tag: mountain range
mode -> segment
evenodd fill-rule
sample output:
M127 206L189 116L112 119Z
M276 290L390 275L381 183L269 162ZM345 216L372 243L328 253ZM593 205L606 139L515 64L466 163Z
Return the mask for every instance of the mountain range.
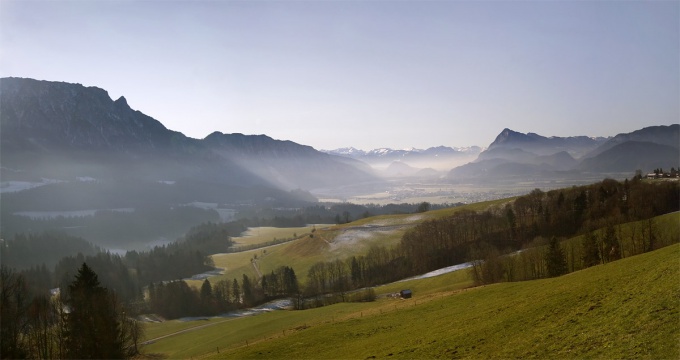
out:
M654 126L611 137L550 137L504 129L486 149L475 146L466 148L438 147L398 150L384 148L367 151L352 148L318 151L311 147L262 135L227 134L215 132L202 139L195 139L166 128L161 122L131 108L123 96L114 101L104 89L77 84L18 78L1 78L0 83L0 147L3 188L13 181L46 184L46 188L64 186L63 182L78 183L80 179L92 179L98 184L106 182L109 190L93 191L91 197L106 196L122 207L134 207L136 198L131 197L125 202L118 193L131 193L126 186L138 182L167 185L156 196L172 202L208 201L225 203L270 201L274 199L314 201L310 193L296 189L308 190L355 187L359 184L369 184L372 188L384 182L383 177L417 177L449 182L497 179L558 179L563 176L576 177L585 175L599 177L613 173L630 174L639 169L645 172L658 168L678 167L680 163L679 138L680 125ZM94 200L87 198L79 207L90 208ZM40 207L47 208L60 205L43 203ZM59 204L70 202L63 196ZM28 202L16 200L17 204Z
M631 176L637 169L647 173L657 168L679 167L680 163L680 123L666 126L651 126L629 133L619 134L611 138L597 137L547 137L532 133L524 134L505 128L487 149L479 154L476 160L453 169L448 173L447 178L451 180L471 179L518 178L533 178L556 179L567 176L573 177L593 175L602 177L617 173Z
M290 197L286 192L295 189L310 189L378 181L368 166L358 161L316 151L311 147L288 141L275 140L265 135L223 134L216 131L203 139L194 139L168 129L160 122L138 111L131 109L124 97L113 101L105 90L76 84L19 78L2 78L0 82L0 149L2 156L3 180L37 181L43 178L65 180L84 177L99 180L162 182L179 188L179 184L197 185L191 201L206 201L238 199L244 193L265 199L279 196ZM216 194L201 196L201 189L218 190ZM244 191L257 187L269 189L268 191Z
M365 151L350 147L331 150L321 150L327 153L359 160L369 165L382 175L390 177L408 176L425 177L436 175L440 172L445 171L474 160L482 150L479 146L463 147L454 147L438 146L425 149L398 149L382 148Z

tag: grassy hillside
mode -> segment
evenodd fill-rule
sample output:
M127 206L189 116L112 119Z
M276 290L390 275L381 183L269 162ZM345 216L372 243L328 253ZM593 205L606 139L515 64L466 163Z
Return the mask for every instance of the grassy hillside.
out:
M160 355L171 358L183 358L196 357L216 351L218 346L222 350L255 342L267 338L288 335L298 331L328 323L333 323L381 312L385 314L402 309L407 306L412 306L414 302L396 302L392 300L383 299L370 303L342 303L330 306L302 311L276 311L252 317L234 318L211 318L206 320L188 321L177 320L145 324L146 341L189 329L200 329L162 339L144 347L143 352L148 355ZM420 303L473 286L467 271L459 271L432 278L415 280L386 285L376 288L377 294L386 294L396 292L407 287L420 294L417 300Z
M257 275L252 259L256 259L256 264L261 273L268 273L280 266L292 266L299 280L304 283L309 268L316 262L347 258L353 255L364 255L372 245L389 246L396 244L408 228L429 219L446 217L463 210L482 211L490 207L508 203L513 199L501 199L416 214L384 215L359 220L346 224L330 226L317 226L313 234L282 244L238 253L218 254L212 256L215 266L226 269L224 274L210 279L212 283L224 279L241 279L243 274L255 279ZM267 228L259 228L250 232L256 236L251 238L235 238L236 243L245 245L270 241L275 236L290 236L295 232L299 235L309 232L310 228L283 229ZM200 287L200 281L189 281L192 286Z
M321 228L330 226L331 225L320 224L318 225L311 225L303 227L282 228L272 227L260 227L250 228L240 236L231 238L234 242L234 247L237 248L245 246L254 246L260 244L265 244L277 239L293 239L304 234L307 234L317 227L321 227Z
M186 328L215 323L209 327L160 340L144 348L146 354L160 354L171 358L204 357L219 358L343 358L398 357L402 358L479 357L503 358L514 357L552 358L678 358L680 354L680 288L677 283L680 278L680 245L676 244L653 252L594 267L557 278L518 283L506 283L476 288L468 288L471 284L466 270L427 279L406 281L376 288L378 294L392 293L407 287L414 291L414 298L409 300L384 298L372 303L341 304L304 311L277 311L255 317L187 322L176 321L147 325L147 338L153 338Z
M455 357L528 358L680 358L680 300L679 273L680 245L677 244L654 252L591 268L558 278L519 283L505 283L454 293L416 305L419 294L412 300L388 300L401 309L381 314L374 312L350 319L317 325L284 337L259 342L215 355L211 358L350 358L363 359L376 357L421 358Z

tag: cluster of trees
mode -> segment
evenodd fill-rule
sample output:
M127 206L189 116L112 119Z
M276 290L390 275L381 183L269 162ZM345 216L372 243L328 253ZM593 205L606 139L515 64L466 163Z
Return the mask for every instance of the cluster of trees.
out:
M269 274L265 274L262 276L261 283L264 298L268 300L278 298L293 296L299 294L299 283L296 275L293 269L287 266L281 266Z
M508 242L476 247L472 258L478 260L474 262L473 274L477 283L489 283L501 281L521 281L555 276L650 251L679 241L676 236L664 236L657 231L654 217L679 210L680 187L677 183L667 182L623 181L606 180L596 184L545 193L537 191L519 198L505 209L510 229ZM520 248L512 243L521 245L522 250L511 255L505 255ZM566 241L559 238L573 238Z
M663 168L657 168L653 170L653 173L658 177L677 177L678 173L678 170L673 167L672 166L669 172L664 172Z
M394 281L410 276L404 264L408 260L400 254L398 248L387 249L386 247L372 246L367 254L362 256L354 256L343 261L339 260L327 262L316 262L309 270L307 276L307 285L304 291L305 296L312 297L325 296L329 294L338 294L344 299L347 292L362 288Z
M119 359L130 358L138 353L138 346L143 336L142 328L139 323L128 315L124 306L111 291L100 284L96 273L83 262L74 279L59 296L53 297L43 294L35 294L28 291L24 278L3 265L0 270L0 310L2 318L0 329L1 336L0 351L2 358L85 359Z
M206 278L200 289L191 288L185 281L177 281L154 283L150 284L148 288L149 292L148 311L162 316L168 319L190 316L209 316L219 314L238 309L251 307L273 299L289 297L297 297L299 293L299 284L293 268L282 266L268 274L264 274L259 281L250 278L244 274L240 282L236 279L230 280L220 280L213 285Z

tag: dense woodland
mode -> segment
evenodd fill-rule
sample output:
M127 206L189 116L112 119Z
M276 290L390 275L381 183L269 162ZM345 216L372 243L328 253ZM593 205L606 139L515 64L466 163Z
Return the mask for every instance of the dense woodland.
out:
M3 262L2 303L3 318L15 321L2 321L3 357L69 357L61 347L67 333L62 332L64 315L55 301L69 302L68 296L51 298L47 290L57 286L68 295L74 282L83 277L83 266L98 276L95 288L107 289L111 310L120 314L125 309L128 318L140 313L155 313L167 318L214 315L236 309L254 306L275 298L293 298L296 308L301 309L337 301L372 300L375 294L362 289L468 261L473 262L472 275L478 283L527 280L554 276L649 251L680 241L657 232L653 217L680 210L680 183L668 181L646 181L636 178L622 182L608 179L595 184L545 192L538 190L482 212L462 210L448 217L424 222L406 232L398 245L390 248L374 246L364 255L314 264L309 270L304 288L291 267L283 266L259 279L245 277L212 284L206 279L200 289L193 289L180 279L213 269L209 254L231 251L231 238L245 230L244 222L208 223L194 228L180 241L145 252L129 252L124 256L101 252L97 248L63 234L19 235L2 243ZM4 260L13 258L14 254L28 254L21 244L41 244L51 240L86 249L87 253L64 257L51 269L43 263L19 271L8 268ZM44 353L36 353L35 341L42 341ZM427 210L429 203L412 207L415 212ZM622 231L622 223L634 223L632 230ZM125 357L131 353L129 347L125 352L115 354ZM143 296L143 288L148 287L148 298ZM128 324L118 314L119 324ZM4 339L15 339L15 344Z

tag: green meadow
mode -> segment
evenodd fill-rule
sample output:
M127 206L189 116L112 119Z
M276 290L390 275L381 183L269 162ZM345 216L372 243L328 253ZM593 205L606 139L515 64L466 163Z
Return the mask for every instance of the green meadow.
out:
M174 321L147 325L147 340L187 328L209 324L214 325L168 337L145 347L143 351L146 355L173 358L302 358L323 359L340 358L357 359L394 357L399 358L634 358L664 359L680 357L680 261L680 245L676 244L656 251L575 272L562 277L515 283L505 283L473 288L466 270L426 279L406 281L375 288L378 295L395 292L405 288L413 290L414 298L406 300L383 297L372 303L344 303L303 311L276 311L252 317L185 322Z

